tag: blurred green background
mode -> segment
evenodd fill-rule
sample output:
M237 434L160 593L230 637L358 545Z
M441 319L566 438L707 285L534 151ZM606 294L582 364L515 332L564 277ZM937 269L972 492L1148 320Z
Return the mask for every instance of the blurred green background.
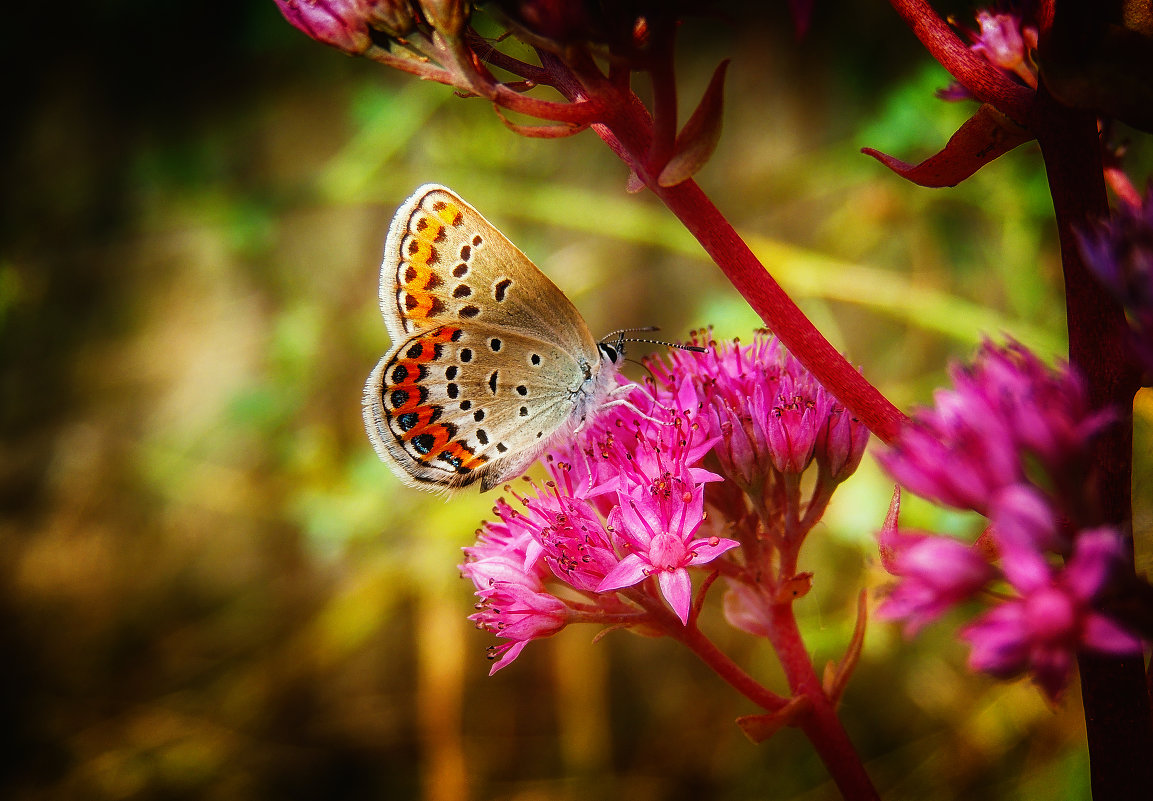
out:
M732 719L756 711L672 643L577 627L530 647L513 666L488 679L484 636L468 625L472 594L454 567L495 498L467 492L447 501L401 487L368 446L358 406L363 379L389 343L376 303L379 256L392 210L421 182L446 183L479 208L567 291L595 331L656 324L671 338L711 323L721 336L748 335L758 322L685 232L650 196L625 194L626 170L590 132L562 141L523 140L505 129L488 106L311 43L281 19L271 0L167 5L122 1L18 6L1 34L5 103L0 299L0 797L28 799L625 799L827 799L837 795L801 735L789 730L757 747L742 738ZM928 401L948 359L968 356L982 334L1011 333L1048 357L1063 352L1059 267L1043 171L1034 145L1018 148L954 191L912 188L857 151L865 144L913 160L940 146L972 109L932 98L948 81L883 2L818 3L811 36L798 45L785 10L747 4L682 29L679 69L683 108L692 108L719 59L731 57L723 140L699 181L823 330L900 407ZM888 799L1029 799L1088 795L1077 687L1054 709L1025 683L998 684L966 673L953 618L909 643L887 624L874 624L841 712L877 784ZM882 585L872 540L892 490L867 456L802 556L816 586L797 608L817 666L843 653L858 587ZM1151 399L1138 401L1137 537L1142 570L1149 565ZM705 629L755 674L780 691L784 686L768 648L726 628L713 603ZM979 523L908 501L906 523L967 533Z

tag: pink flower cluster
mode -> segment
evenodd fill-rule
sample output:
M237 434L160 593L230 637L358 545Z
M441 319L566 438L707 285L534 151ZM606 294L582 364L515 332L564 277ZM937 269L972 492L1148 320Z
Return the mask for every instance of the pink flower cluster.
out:
M981 10L976 15L979 33L968 33L972 43L969 49L980 54L993 65L1013 75L1028 86L1036 89L1038 83L1037 70L1031 54L1038 48L1038 28L1027 21L1020 12L1012 11L997 13ZM971 93L958 83L954 82L948 88L938 92L938 97L950 101L975 99Z
M705 354L674 350L665 362L652 359L648 364L665 396L686 376L690 376L695 397L712 432L721 439L714 450L724 474L748 492L762 491L765 480L782 475L799 475L816 462L820 481L837 484L853 473L861 461L869 434L868 429L858 421L770 334L758 331L751 344L716 343L706 334L694 334L691 343L708 347Z
M461 570L477 587L478 611L470 618L480 627L510 642L490 648L494 672L513 661L528 641L553 634L571 622L637 623L645 602L639 593L660 594L683 624L688 622L692 601L692 584L687 568L707 564L739 543L717 536L696 536L704 521L704 484L721 478L697 466L713 443L695 422L695 401L683 412L673 412L637 386L627 403L603 410L577 443L563 445L549 454L546 462L553 478L527 496L512 493L520 509L501 498L495 509L498 520L485 523ZM646 580L655 577L656 591ZM557 582L569 589L558 593Z
M460 571L474 583L479 601L473 622L505 641L490 648L494 672L514 660L530 640L550 636L573 621L638 626L653 623L653 609L664 603L684 626L692 617L693 587L689 570L731 556L739 541L717 535L722 526L706 516L706 487L725 483L725 478L700 465L715 456L725 476L744 487L763 487L771 475L798 474L813 464L819 465L819 479L831 487L852 472L860 461L868 434L774 339L759 333L751 345L705 343L706 352L675 351L666 361L649 360L656 382L633 388L626 402L602 408L573 442L563 443L545 456L551 479L495 505L496 520L485 522ZM733 562L729 573L739 572L739 563Z
M1086 494L1091 440L1110 418L1090 410L1083 382L1067 367L1051 371L1024 347L1014 343L1002 348L985 343L971 368L952 370L954 389L937 393L935 407L918 412L891 450L878 459L904 487L945 505L978 511L990 518L990 529L973 545L929 533L902 533L898 528L899 493L879 538L883 566L899 579L878 612L883 619L903 620L910 635L953 607L997 586L1005 591L984 596L994 605L961 632L971 647L970 666L1002 678L1029 673L1049 698L1056 698L1067 683L1078 649L1118 654L1139 652L1141 641L1095 608L1115 568L1127 558L1127 545L1120 531L1089 523L1091 503Z
M1083 492L1092 438L1110 419L1108 415L1091 412L1085 383L1070 369L1052 371L1024 347L1014 342L1001 349L986 342L971 367L954 366L950 372L954 389L935 392L935 407L916 413L891 450L878 458L883 466L908 489L937 503L989 515L991 502L1000 490L1028 481L1044 485L1051 481L1057 498L1073 499Z

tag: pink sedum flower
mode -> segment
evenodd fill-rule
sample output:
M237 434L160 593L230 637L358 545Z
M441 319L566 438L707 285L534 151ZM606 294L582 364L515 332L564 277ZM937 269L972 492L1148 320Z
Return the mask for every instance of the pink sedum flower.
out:
M683 624L687 624L692 598L692 586L687 567L705 565L739 544L735 540L717 537L692 538L703 520L703 486L692 491L686 490L667 504L651 496L632 499L620 506L615 517L616 536L629 552L601 582L596 591L601 592L633 586L654 575L663 596Z
M574 621L613 623L636 621L640 611L615 592L651 579L684 624L692 603L692 583L687 569L707 564L738 544L734 540L694 536L704 520L704 485L721 478L698 465L715 442L695 421L697 401L687 383L662 404L638 386L631 394L630 403L605 410L592 421L576 440L551 451L545 461L553 478L526 495L512 494L519 507L501 499L493 509L498 519L484 523L477 544L468 549L460 571L477 586L478 610L471 618L478 626L508 641L490 649L495 671L511 663L531 640L547 637Z
M961 631L971 647L969 663L972 668L1004 679L1028 673L1050 699L1055 700L1067 684L1079 650L1085 649L1119 655L1140 653L1141 641L1110 618L1094 610L1092 603L1107 582L1112 570L1125 556L1124 541L1120 534L1109 527L1080 532L1075 542L1073 554L1063 569L1050 571L1046 576L1032 574L1013 583L1022 596L1001 603Z
M364 53L372 44L370 28L394 37L402 36L416 26L416 18L410 0L274 0L286 20L310 37L353 55Z
M912 636L956 605L971 598L983 589L998 574L978 549L949 538L926 533L901 533L898 528L899 495L895 495L885 526L877 537L882 564L889 573L899 578L877 611L878 618L885 620L901 620L905 622L905 635Z
M1038 48L1038 29L1033 25L1026 23L1019 13L991 13L985 9L977 12L978 33L968 32L973 44L969 47L972 51L981 55L993 65L1016 76L1022 82L1032 88L1037 89L1037 72L1030 54ZM952 101L976 99L974 95L955 81L948 88L937 92L939 99Z
M1014 14L991 14L987 11L981 10L977 15L980 34L972 48L974 52L981 53L991 63L1005 70L1019 75L1024 78L1021 71L1026 71L1035 88L1035 79L1028 65L1028 50L1037 48L1038 31L1030 26L1024 25L1021 18Z
M840 483L854 473L859 465L869 438L870 431L846 410L835 404L830 410L825 423L819 430L816 446L816 456L822 472L834 482Z
M658 397L664 399L674 388L683 392L681 383L687 377L712 435L720 438L714 449L725 475L747 489L760 489L769 475L801 475L815 460L829 477L839 482L848 476L858 465L868 439L868 430L848 413L772 335L760 330L750 344L714 342L706 333L701 340L695 333L692 342L709 348L706 354L674 350L665 360L651 359L648 363L658 381Z
M555 447L544 457L551 479L494 506L495 519L484 524L460 571L476 585L479 602L473 621L505 641L489 651L497 670L511 663L531 640L549 636L572 622L597 622L607 625L652 625L650 600L662 598L683 626L690 623L694 603L692 571L724 558L741 543L704 529L706 488L726 478L701 466L713 454L735 486L715 488L716 498L751 487L764 498L785 494L775 482L818 465L817 483L826 500L831 487L853 472L865 448L868 433L775 339L761 332L751 345L708 343L708 352L675 351L666 360L649 360L656 380L645 388L619 379L623 388L613 398L622 400L598 411L571 440ZM766 613L749 607L741 614L746 631L758 627L750 616Z
M1092 412L1083 380L1068 366L1051 369L1017 342L1000 347L987 342L982 345L972 366L951 368L954 389L937 391L934 407L916 411L892 448L877 458L885 469L912 492L945 505L971 509L989 515L991 502L1003 489L1029 481L1028 469L1042 469L1047 483L1074 488L1082 486L1092 439L1110 419L1108 415Z
M570 620L569 609L564 602L542 589L534 589L521 583L496 581L489 588L478 591L479 611L469 617L479 628L511 641L489 649L490 658L495 660L490 675L512 662L529 641L550 636L563 628Z

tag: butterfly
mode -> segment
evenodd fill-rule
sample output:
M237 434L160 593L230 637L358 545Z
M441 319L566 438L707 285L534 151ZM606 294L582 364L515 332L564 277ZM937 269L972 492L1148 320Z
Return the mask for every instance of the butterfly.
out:
M623 346L596 342L579 312L559 288L494 226L449 188L431 184L419 188L397 210L387 236L380 278L380 306L393 345L370 374L364 389L363 414L368 434L378 455L406 485L434 490L458 489L478 481L485 492L523 473L553 443L573 436L618 387L617 364L623 357Z

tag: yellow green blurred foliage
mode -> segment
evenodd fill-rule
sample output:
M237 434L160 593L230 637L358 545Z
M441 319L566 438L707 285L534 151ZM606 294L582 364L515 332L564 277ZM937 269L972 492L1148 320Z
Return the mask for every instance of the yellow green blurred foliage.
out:
M0 461L0 796L27 799L621 799L829 799L837 795L804 740L791 730L754 747L732 722L753 709L672 643L576 628L529 648L513 666L488 679L484 635L468 627L472 596L454 567L495 498L468 492L447 500L403 488L371 451L359 417L362 381L389 342L377 308L377 268L392 209L421 182L446 183L479 208L568 292L596 332L656 324L672 339L711 323L720 336L748 335L758 322L675 220L647 196L625 194L627 172L590 132L561 142L519 139L486 106L313 44L281 20L271 0L158 8L130 0L101 9L21 7L3 35L10 121L3 134L4 206L0 247ZM1044 178L1031 145L1009 154L954 191L907 186L857 150L864 145L914 158L940 146L969 111L932 98L946 82L885 4L858 1L818 12L810 38L797 44L784 8L751 20L703 19L682 30L679 68L685 108L691 108L720 58L730 57L723 140L698 180L820 326L900 407L927 401L949 358L966 356L982 334L1010 333L1050 357L1063 351L1059 268ZM1078 795L1088 786L1076 693L1051 710L1027 684L998 684L970 674L948 620L913 643L885 624L874 625L841 712L884 797L1020 799ZM797 607L816 665L838 658L852 631L856 591L882 584L872 541L892 489L868 457L859 475L843 487L801 566L815 573L814 592ZM1149 568L1151 398L1138 401L1138 568ZM706 629L757 675L780 684L768 647L727 629L714 607ZM971 532L979 522L907 501L908 523Z

